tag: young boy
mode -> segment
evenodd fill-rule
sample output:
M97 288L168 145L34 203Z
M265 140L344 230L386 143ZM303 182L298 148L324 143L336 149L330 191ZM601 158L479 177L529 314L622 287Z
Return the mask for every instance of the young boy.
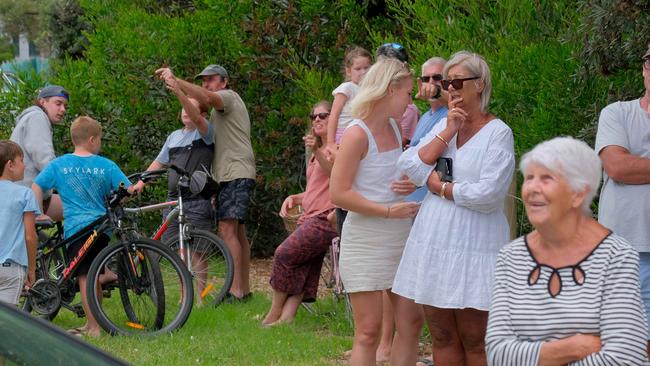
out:
M11 304L17 305L23 285L31 286L35 279L35 257L37 245L37 235L35 229L35 217L40 214L37 202L32 191L27 188L15 183L23 179L25 167L23 160L23 153L19 145L11 141L0 141L0 196L3 197L3 202L0 206L0 301Z
M127 178L117 165L110 160L97 155L101 148L102 127L96 120L86 116L76 118L70 128L71 138L75 148L73 154L66 154L53 160L36 178L32 188L36 196L37 202L41 202L42 192L55 188L59 193L63 204L64 228L64 237L67 239L105 214L106 210L104 204L105 197L113 190L117 189L122 182L128 187L129 194L138 190L131 186ZM70 329L69 333L76 335L84 335L95 337L100 336L100 328L89 309L86 291L86 279L88 270L92 261L103 247L108 243L109 239L105 234L98 238L96 243L92 246L78 265L77 274L83 307L87 322L83 327ZM66 249L68 258L74 258L88 237L83 237L69 245Z

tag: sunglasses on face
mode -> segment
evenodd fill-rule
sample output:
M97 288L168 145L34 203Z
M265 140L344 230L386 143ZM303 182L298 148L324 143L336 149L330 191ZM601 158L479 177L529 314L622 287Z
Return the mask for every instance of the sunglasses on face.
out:
M441 74L432 74L434 75L426 76L421 76L420 79L423 83L429 83L430 80L437 81L441 81L443 78Z
M646 70L650 70L650 57L643 59L643 66Z
M446 91L447 91L450 85L454 87L455 90L459 90L463 88L463 83L466 81L479 79L481 77L470 77L466 78L462 78L450 80L442 80L442 88Z
M330 114L331 113L323 112L323 113L311 114L309 116L312 121L316 120L317 117L322 120L328 119L327 118Z

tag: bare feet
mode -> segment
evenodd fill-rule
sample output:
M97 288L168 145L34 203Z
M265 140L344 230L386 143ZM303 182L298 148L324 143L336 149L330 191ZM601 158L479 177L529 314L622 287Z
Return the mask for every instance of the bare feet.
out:
M84 336L92 338L99 338L101 335L101 328L97 328L89 329L86 324L85 326L69 329L68 328L67 333L74 336L80 337Z
M272 310L270 310L268 314L265 317L262 322L262 326L270 326L270 324L277 322L280 318L281 314L281 310L280 312L276 312Z

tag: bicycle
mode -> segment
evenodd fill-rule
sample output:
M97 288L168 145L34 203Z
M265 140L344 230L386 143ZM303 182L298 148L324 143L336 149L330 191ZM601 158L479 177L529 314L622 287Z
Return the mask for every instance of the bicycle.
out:
M114 232L118 240L100 251L93 260L87 275L87 291L90 310L101 327L109 334L140 335L155 335L170 332L181 327L186 321L192 309L193 297L192 278L178 255L161 243L141 236L124 225L125 214L120 202L129 195L123 185L106 199L107 213L68 239L53 242L49 240L40 247L37 255L38 279L24 295L23 308L28 308L42 317L52 319L63 306L82 316L83 311L70 303L77 292L76 271L81 260L92 246L97 244L99 236ZM88 237L74 257L68 261L65 255L61 256L63 248L83 237ZM113 274L114 279L102 285L99 277L105 271ZM120 296L110 296L112 290L117 290ZM104 292L109 296L102 298Z
M172 209L165 217L161 225L157 228L152 236L153 240L161 240L163 236L174 220L178 220L179 230L178 236L168 239L165 244L179 254L195 281L195 288L197 303L206 303L216 306L222 302L230 289L234 276L234 264L232 256L222 239L210 231L195 228L187 221L183 207L183 197L190 193L196 195L200 194L205 185L196 183L196 179L183 169L171 164L170 169L175 170L179 175L177 200L133 208L124 208L125 213L140 214L170 208ZM135 180L144 173L150 181L163 175L168 170L155 170L129 176ZM202 195L211 196L212 192L208 187ZM197 187L194 193L190 188L191 182Z
M340 243L340 237L335 237L332 241L328 250L323 260L321 271L321 280L325 287L331 290L334 299L337 303L343 300L345 303L345 315L350 325L353 325L352 309L349 295L345 290L340 276L339 265ZM309 312L309 313L317 315L321 313L313 303L302 303L303 308Z

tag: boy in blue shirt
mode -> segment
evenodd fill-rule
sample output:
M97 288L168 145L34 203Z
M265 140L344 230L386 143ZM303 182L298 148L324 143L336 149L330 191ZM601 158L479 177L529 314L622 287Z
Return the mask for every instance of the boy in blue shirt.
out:
M19 145L11 141L0 141L0 196L3 197L3 202L0 206L0 301L15 305L17 304L24 285L31 286L35 279L35 255L38 241L35 229L35 217L40 214L36 200L32 191L27 188L15 183L23 179L25 168L23 160L23 153Z
M32 187L38 202L42 202L41 198L44 191L56 189L60 195L63 205L64 227L64 238L68 238L106 214L104 200L111 190L116 190L122 182L128 187L129 194L136 191L119 167L113 161L97 155L101 148L102 127L96 120L86 116L76 118L70 128L71 138L75 148L74 152L55 159L37 176ZM87 320L86 325L69 330L71 334L98 337L101 329L89 309L86 291L86 281L87 273L92 261L109 240L109 236L101 235L78 264L77 274L84 312ZM68 258L74 258L88 237L83 237L69 245L66 249Z

